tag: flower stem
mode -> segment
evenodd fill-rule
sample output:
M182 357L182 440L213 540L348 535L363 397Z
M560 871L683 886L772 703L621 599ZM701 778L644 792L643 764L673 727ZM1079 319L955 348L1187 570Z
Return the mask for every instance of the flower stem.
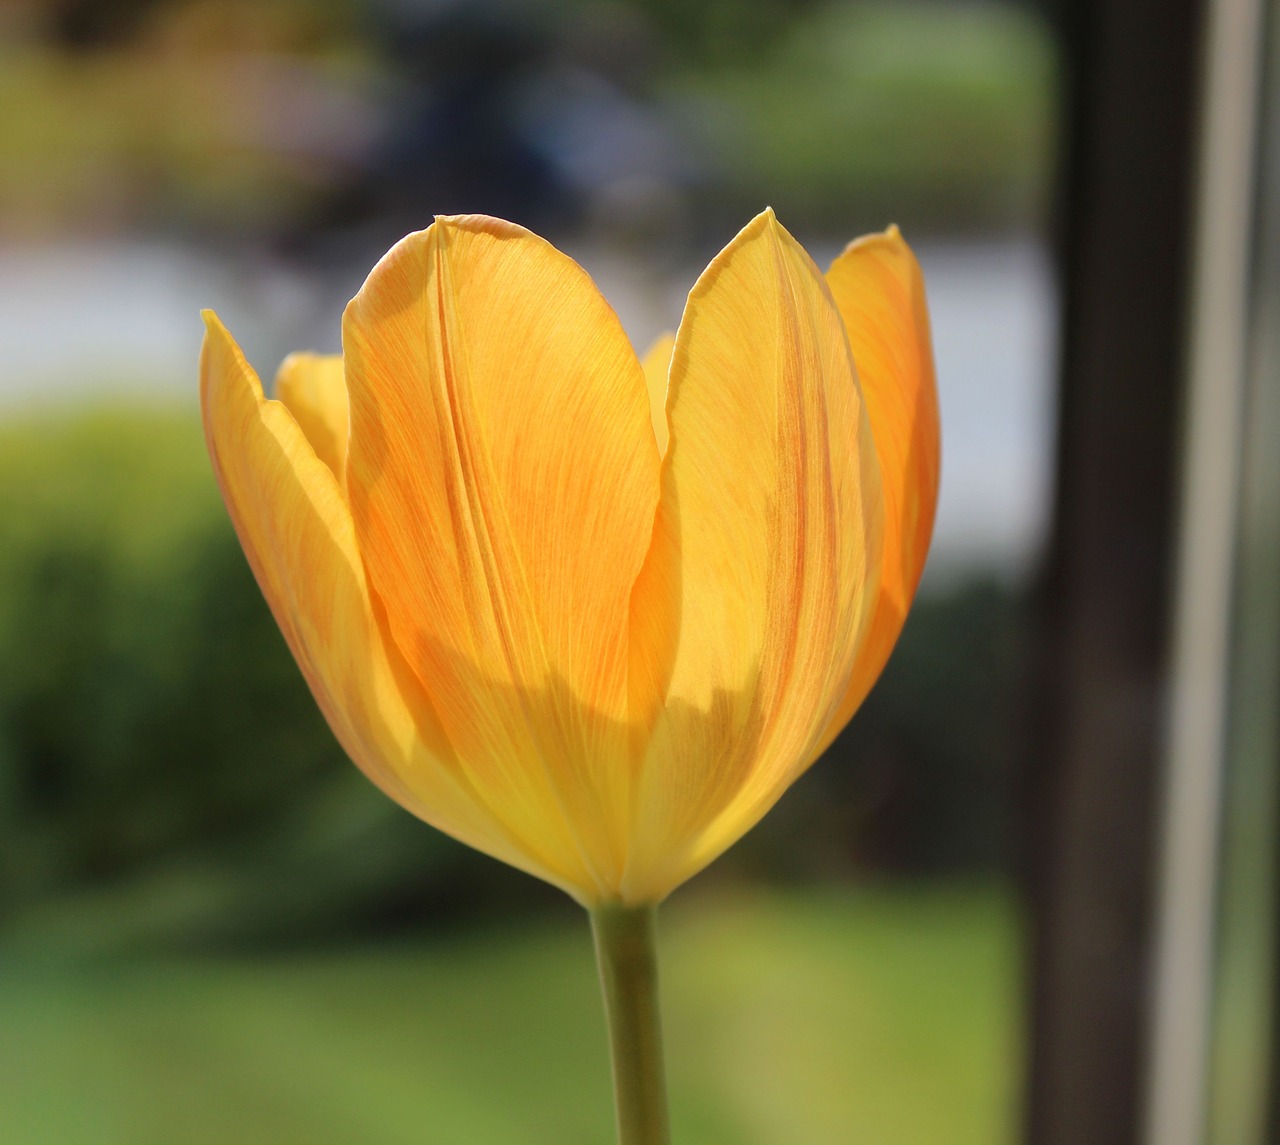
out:
M670 1129L662 1054L655 939L656 906L607 905L591 910L591 921L611 1043L619 1145L670 1145Z

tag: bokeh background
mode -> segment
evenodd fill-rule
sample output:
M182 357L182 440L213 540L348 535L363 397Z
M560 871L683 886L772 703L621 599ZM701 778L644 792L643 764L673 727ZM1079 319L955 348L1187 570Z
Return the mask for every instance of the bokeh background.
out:
M338 350L340 309L387 246L441 212L490 212L531 226L590 270L639 348L677 323L685 294L707 260L767 203L824 266L852 236L898 222L927 272L943 417L943 484L934 551L919 600L881 684L834 747L745 841L672 899L663 916L664 991L677 1139L695 1145L999 1144L1018 1138L1028 1051L1026 921L1014 883L1029 589L1049 531L1059 306L1047 235L1065 124L1059 27L1034 0L1 0L0 5L0 1008L0 1142L22 1145L408 1145L605 1145L612 1132L606 1046L585 920L558 894L428 829L376 793L336 749L260 597L222 508L203 449L194 397L201 307L215 307L265 378L290 349Z

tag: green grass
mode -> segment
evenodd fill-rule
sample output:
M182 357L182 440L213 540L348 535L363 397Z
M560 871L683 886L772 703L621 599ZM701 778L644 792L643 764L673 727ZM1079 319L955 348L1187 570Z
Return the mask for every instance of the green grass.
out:
M586 922L569 919L464 935L436 943L272 958L169 959L62 968L0 962L0 1143L18 1145L607 1145L612 1135L607 1060ZM665 910L661 943L676 1145L997 1145L1013 1140L1018 1050L1016 919L1007 897L991 889L948 887L929 890L683 895Z

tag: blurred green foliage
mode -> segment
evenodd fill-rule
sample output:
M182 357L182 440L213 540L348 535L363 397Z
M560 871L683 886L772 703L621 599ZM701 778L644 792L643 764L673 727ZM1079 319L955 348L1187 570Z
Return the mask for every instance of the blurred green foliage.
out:
M707 68L762 57L790 26L818 5L814 0L705 0L699 3L689 3L685 0L633 0L632 6L651 21L681 67ZM594 0L568 0L572 6L589 12Z
M64 0L59 4L33 5L30 34L5 37L9 29L0 24L0 231L65 233L69 226L161 228L223 222L242 228L284 223L336 177L334 158L286 143L286 124L307 109L302 96L349 89L366 71L350 5L343 0Z
M558 894L422 825L382 796L345 760L320 716L247 567L212 479L198 425L190 411L117 410L26 417L0 430L0 941L68 952L121 946L296 941L366 932L518 903L536 910ZM717 870L769 878L997 869L1003 856L1008 753L1002 741L1016 657L1017 606L1009 591L992 582L966 584L919 601L884 679L832 751Z
M197 421L189 413L122 410L14 421L0 429L0 913L11 931L53 938L68 946L309 934L393 920L401 900L465 901L473 889L460 866L480 871L490 892L505 885L493 866L418 823L375 791L344 758L318 713L247 567L213 482Z
M296 735L300 699L276 652L276 638L260 624L237 555L228 544L219 507L189 419L114 414L41 427L7 426L0 441L0 645L9 653L0 668L4 751L25 803L6 834L28 834L24 855L44 853L43 872L26 869L32 881L79 871L110 876L186 840L220 832L249 816L272 790L286 788L313 771L326 754L317 738ZM31 847L33 832L59 842L54 820L65 832L64 846Z
M1000 4L941 3L936 0L866 0L817 6L787 26L760 58L690 70L672 88L696 107L722 177L714 193L728 197L730 210L741 214L769 201L784 219L836 234L850 234L894 220L913 230L949 227L1024 227L1040 223L1052 169L1055 56L1046 24L1027 11Z

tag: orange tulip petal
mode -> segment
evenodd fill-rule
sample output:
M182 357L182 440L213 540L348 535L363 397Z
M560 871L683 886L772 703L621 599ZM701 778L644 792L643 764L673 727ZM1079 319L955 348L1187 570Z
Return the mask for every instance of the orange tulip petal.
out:
M656 340L642 359L642 364L650 401L651 418L660 455L665 456L668 447L669 435L666 406L669 370L675 343L675 334L666 332Z
M633 671L641 676L647 647L653 650L647 678L667 681L665 704L645 764L624 894L632 902L661 897L724 850L763 815L812 755L815 743L845 691L875 598L883 529L878 464L842 322L824 279L798 245L768 210L747 226L709 266L690 294L672 357L667 405L671 436L654 545L633 606ZM673 630L680 634L670 667L664 664Z
M353 760L384 792L414 814L475 847L572 891L578 874L513 837L470 788L434 715L391 645L384 641L357 548L352 518L332 472L319 458L284 404L265 400L258 378L217 316L205 311L206 333L201 359L201 400L207 443L221 490L245 553L286 640L336 737Z
M349 422L347 394L341 355L326 355L298 352L287 356L277 372L275 383L275 397L289 409L317 455L331 470L340 486L344 485Z
M480 216L446 217L400 242L376 267L344 317L344 350L351 411L348 489L362 556L396 642L417 675L476 784L515 808L520 822L581 864L601 896L611 893L619 878L631 781L628 670L629 595L647 553L659 488L659 466L644 375L615 315L581 267L521 227Z
M875 440L886 507L884 556L876 611L847 692L823 736L818 751L825 750L866 697L892 652L923 572L933 528L940 476L940 420L924 282L917 260L895 226L886 232L857 239L834 261L826 276L847 330Z

